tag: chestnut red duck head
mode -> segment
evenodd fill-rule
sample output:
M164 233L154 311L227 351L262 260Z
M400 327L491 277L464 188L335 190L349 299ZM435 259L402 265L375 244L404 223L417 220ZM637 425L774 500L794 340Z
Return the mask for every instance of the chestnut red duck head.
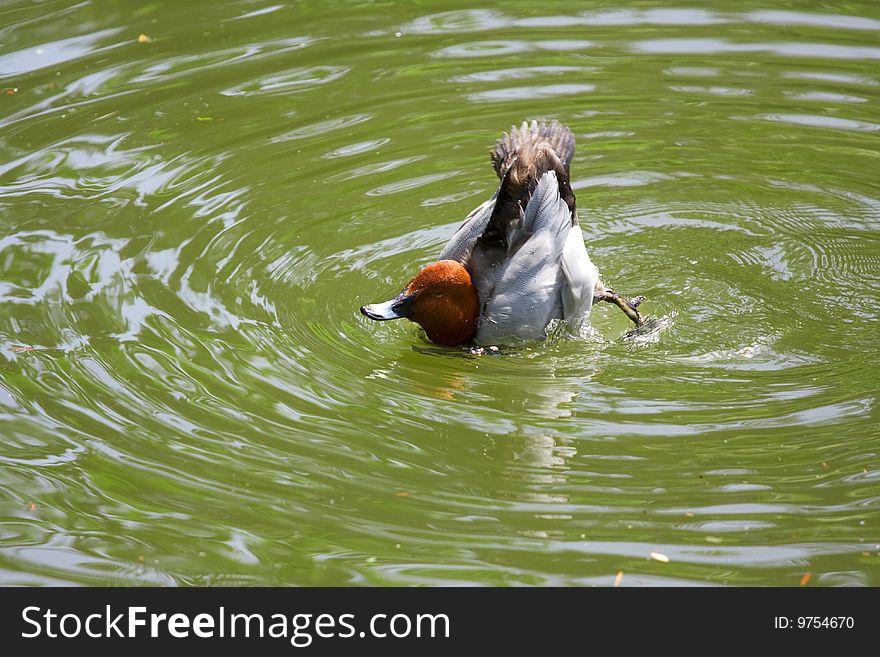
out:
M459 262L451 260L441 260L425 267L407 284L400 294L387 302L362 306L361 313L373 320L388 320L406 318L422 326L432 342L446 346L455 346L471 342L476 334L480 308L479 296L467 271Z

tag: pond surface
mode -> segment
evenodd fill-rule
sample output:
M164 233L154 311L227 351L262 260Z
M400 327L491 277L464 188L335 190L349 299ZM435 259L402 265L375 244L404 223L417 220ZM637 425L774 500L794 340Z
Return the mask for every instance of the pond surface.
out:
M0 584L171 585L612 585L880 585L880 307L880 4L870 0L843 3L699 2L469 3L74 2L4 2L0 21ZM552 339L482 356L434 346L409 322L373 323L357 313L361 304L387 299L436 255L467 213L496 189L488 153L502 130L531 118L558 118L571 126L579 142L571 172L589 252L608 283L623 293L647 295L643 308L667 327L637 340L622 340L628 320L611 306L596 308L584 339Z

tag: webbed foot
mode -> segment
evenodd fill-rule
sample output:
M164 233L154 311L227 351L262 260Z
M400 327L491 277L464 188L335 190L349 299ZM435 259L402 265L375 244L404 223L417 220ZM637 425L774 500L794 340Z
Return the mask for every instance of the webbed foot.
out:
M611 303L619 307L636 326L640 327L645 324L646 318L639 313L637 306L645 300L644 296L637 296L630 300L613 291L611 288L606 288L600 281L596 286L594 293L594 303L601 301Z

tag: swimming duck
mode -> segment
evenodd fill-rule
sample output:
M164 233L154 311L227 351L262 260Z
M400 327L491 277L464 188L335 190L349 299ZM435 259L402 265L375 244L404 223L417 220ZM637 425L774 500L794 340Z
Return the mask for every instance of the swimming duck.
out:
M360 307L363 315L377 321L407 318L421 325L432 342L449 347L473 342L479 345L497 345L513 339L535 340L545 338L548 325L556 319L576 322L588 315L595 301L607 301L616 304L639 326L643 321L636 308L641 299L626 300L603 285L597 269L587 253L577 215L575 197L571 187L569 169L576 144L570 128L557 121L547 123L534 121L513 127L498 140L490 159L501 183L493 196L471 212L443 249L437 261L425 267L392 300Z

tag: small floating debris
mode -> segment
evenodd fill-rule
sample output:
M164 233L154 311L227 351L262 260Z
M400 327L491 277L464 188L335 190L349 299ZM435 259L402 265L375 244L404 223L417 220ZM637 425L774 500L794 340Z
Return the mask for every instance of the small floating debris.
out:
M37 508L37 504L34 502L29 502L27 506L28 510L33 511L35 511Z
M152 39L148 36L145 34L140 34L137 39L138 44L144 44L151 43Z
M394 494L395 497L407 497L411 496L411 492L401 491L400 491L395 493Z
M812 577L812 573L808 571L801 577L800 582L800 586L805 586L808 584Z
M144 555L138 555L137 560L142 563L146 560L145 559Z
M649 555L651 559L664 563L669 563L670 561L669 557L664 554L657 552L652 551Z
M18 88L5 88L4 91L5 94L10 96L14 95L18 92Z
M618 587L621 582L622 579L624 574L622 570L621 570L617 572L612 585L614 587Z
M35 351L35 347L29 346L14 346L9 349L15 353L27 352L31 351Z
M715 536L705 536L705 541L710 543L717 544L721 544L722 542L722 538Z

